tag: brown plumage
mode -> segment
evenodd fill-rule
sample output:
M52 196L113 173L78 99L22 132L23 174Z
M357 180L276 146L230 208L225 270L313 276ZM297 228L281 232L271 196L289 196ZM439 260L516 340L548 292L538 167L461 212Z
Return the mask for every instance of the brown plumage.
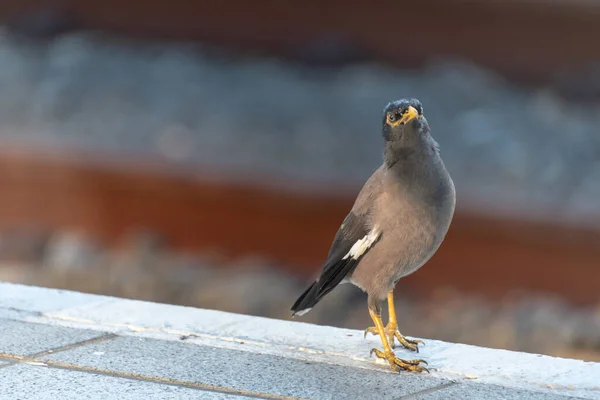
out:
M407 348L417 350L418 341L406 339L398 332L393 304L393 290L399 279L416 271L432 257L441 244L450 226L455 206L455 192L454 185L439 154L439 147L430 134L430 128L423 115L421 103L415 99L403 99L388 104L384 111L382 131L385 143L383 163L366 182L349 213L336 235L319 278L304 292L292 307L293 315L302 315L339 284L345 282L351 282L367 293L369 311L376 326L366 331L380 334L385 352L373 349L378 356L386 359L395 367L403 369L421 371L426 369L419 365L422 360L407 361L396 358L390 347L395 337ZM387 297L390 310L390 323L384 328L381 322L381 305Z

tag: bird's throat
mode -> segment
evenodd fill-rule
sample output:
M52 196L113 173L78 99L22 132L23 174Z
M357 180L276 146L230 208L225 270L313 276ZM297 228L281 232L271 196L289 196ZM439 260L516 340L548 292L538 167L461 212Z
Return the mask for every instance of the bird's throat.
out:
M391 167L399 162L406 162L413 158L417 156L418 150L413 146L404 146L399 143L395 142L387 142L384 151L384 161L388 167Z

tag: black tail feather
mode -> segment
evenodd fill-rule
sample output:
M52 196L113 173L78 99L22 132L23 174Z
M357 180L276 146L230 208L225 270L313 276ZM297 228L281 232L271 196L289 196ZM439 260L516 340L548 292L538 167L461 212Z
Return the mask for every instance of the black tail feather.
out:
M303 314L309 310L315 305L326 295L334 289L347 275L357 265L358 261L352 258L339 260L331 267L324 271L318 280L313 283L298 299L294 304L291 309L293 312L292 317Z
M295 302L291 309L293 313L292 314L292 318L298 313L311 308L320 300L317 297L318 292L317 281L313 282Z

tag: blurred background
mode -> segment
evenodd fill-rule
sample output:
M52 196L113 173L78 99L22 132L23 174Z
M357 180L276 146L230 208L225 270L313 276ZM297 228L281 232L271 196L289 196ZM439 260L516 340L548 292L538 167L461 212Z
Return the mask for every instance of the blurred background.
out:
M380 117L386 102L403 97L419 97L457 188L458 202L453 224L441 249L423 269L398 283L396 300L400 329L406 335L600 361L600 46L600 1L585 0L445 0L344 2L331 0L293 2L227 0L218 2L115 0L3 0L0 9L0 280L286 319L291 305L320 268L332 239L364 181L381 163ZM370 326L365 294L348 284L335 290L300 321L360 329Z

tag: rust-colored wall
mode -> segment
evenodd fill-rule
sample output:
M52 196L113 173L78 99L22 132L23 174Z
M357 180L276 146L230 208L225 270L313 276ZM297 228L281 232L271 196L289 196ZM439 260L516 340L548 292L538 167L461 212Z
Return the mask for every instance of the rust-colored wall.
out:
M102 168L65 155L35 156L4 153L0 157L0 229L21 226L30 222L43 223L47 226L82 228L112 245L128 231L141 227L148 227L165 234L175 248L197 251L223 250L230 256L257 254L273 259L292 272L308 278L318 270L335 233L353 202L354 193L339 199L315 195L298 195L252 186L227 184L222 181L168 172L141 163L131 164L126 168ZM497 299L516 288L555 293L574 303L596 305L600 297L597 286L600 281L600 234L557 226L494 219L470 214L459 210L444 244L428 265L400 283L402 288L426 294L438 286L451 286Z
M363 1L311 0L293 3L267 0L247 2L242 0L202 1L90 0L86 1L50 0L5 0L0 5L0 18L12 15L18 11L38 8L42 5L60 4L83 27L135 35L198 40L248 50L256 50L289 55L294 48L331 32L341 33L359 43L373 58L401 65L417 65L431 55L454 55L469 59L516 77L535 82L550 77L561 68L579 66L600 58L600 8L591 2L571 1L484 1L416 0L404 1L382 0Z

